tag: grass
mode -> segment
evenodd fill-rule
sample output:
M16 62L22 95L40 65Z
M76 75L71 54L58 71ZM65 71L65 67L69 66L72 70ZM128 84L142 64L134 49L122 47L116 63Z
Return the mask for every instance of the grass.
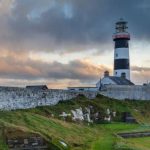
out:
M99 137L98 140L97 140L93 143L92 148L94 150L112 150L113 148L113 144L115 140L115 137L112 135L106 132L107 133L103 132L106 133L104 135Z
M130 144L128 145L131 145L139 149L145 150L149 150L150 148L150 137L145 137L141 138L135 138L129 139L126 141Z
M150 130L150 119L146 119L150 116L150 102L146 101L140 101L136 102L130 101L120 101L107 98L99 95L93 100L89 100L82 96L79 97L70 101L61 102L54 106L50 106L40 107L32 109L11 111L0 111L0 150L8 150L7 146L4 140L3 129L7 128L18 129L22 130L28 133L28 132L37 133L44 137L48 142L53 144L57 146L61 150L67 149L65 147L61 145L59 141L63 141L69 145L68 149L75 150L131 150L139 148L139 150L145 150L150 149L150 145L145 143L149 142L149 138L134 139L128 140L117 137L116 133L120 132L135 131L139 131ZM81 123L65 122L57 116L64 111L69 113L71 109L90 106L91 105L94 107L96 111L100 111L102 115L105 114L106 109L109 108L112 110L117 112L117 117L115 121L110 124L97 124L89 125L85 123ZM121 113L125 111L128 111L132 113L140 124L127 124L119 122ZM55 117L51 117L53 113Z

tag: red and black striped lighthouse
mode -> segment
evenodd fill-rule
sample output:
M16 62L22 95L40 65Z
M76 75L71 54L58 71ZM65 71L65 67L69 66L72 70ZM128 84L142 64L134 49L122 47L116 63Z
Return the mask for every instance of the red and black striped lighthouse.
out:
M114 76L121 77L123 77L129 80L130 80L130 67L129 50L129 45L130 35L127 31L127 22L122 19L121 19L117 22L116 23L116 31L113 36L114 44L115 42L114 59Z

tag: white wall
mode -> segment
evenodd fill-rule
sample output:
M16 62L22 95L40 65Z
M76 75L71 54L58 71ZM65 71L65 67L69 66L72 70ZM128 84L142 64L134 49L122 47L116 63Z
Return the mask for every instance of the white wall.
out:
M38 106L54 105L58 103L60 101L69 100L78 96L80 93L84 95L88 98L91 99L96 97L97 93L98 92L89 92L91 91L85 92L70 92L66 90L43 90L45 91L40 90L36 91L22 88L10 88L0 87L0 109L3 110L21 109L34 108Z
M116 85L116 83L108 77L105 77L101 79L101 85L110 85L111 84ZM98 87L99 89L100 85L100 80L96 85L96 87Z
M150 86L134 85L135 86L123 85L108 85L106 89L105 90L107 91L102 91L101 94L106 96L112 98L123 100L127 99L136 100L150 100Z
M86 96L87 98L92 99L96 97L98 93L103 94L101 95L107 96L111 98L120 99L120 100L129 99L134 100L132 99L139 100L150 100L150 86L127 86L111 85L107 85L105 91L98 92L94 91L87 91L81 92L77 91L73 92L66 90L53 90L37 91L29 90L21 88L14 88L6 87L8 88L2 87L0 87L0 110L6 110L34 108L38 106L54 105L61 101L69 100L76 97L80 94L82 94Z
M114 55L114 59L129 59L129 48L116 48L115 51Z

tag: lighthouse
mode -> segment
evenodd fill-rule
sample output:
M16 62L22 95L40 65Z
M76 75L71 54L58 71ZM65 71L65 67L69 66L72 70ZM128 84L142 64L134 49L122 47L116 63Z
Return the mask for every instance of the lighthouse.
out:
M104 74L104 75L96 84L97 89L102 90L106 90L106 87L112 85L125 85L132 86L135 84L130 81L130 67L129 50L129 45L130 35L127 31L128 28L127 23L127 22L122 19L121 19L116 23L115 30L116 28L114 35L113 34L114 48L114 70L113 75L112 77L109 73L109 71L105 71Z
M122 77L128 79L126 80L130 80L130 67L129 50L129 45L130 35L127 31L128 25L127 27L127 22L122 19L121 19L117 22L116 23L116 28L115 28L116 30L113 36L114 46L115 44L114 48L115 46L114 55L114 76L118 77Z

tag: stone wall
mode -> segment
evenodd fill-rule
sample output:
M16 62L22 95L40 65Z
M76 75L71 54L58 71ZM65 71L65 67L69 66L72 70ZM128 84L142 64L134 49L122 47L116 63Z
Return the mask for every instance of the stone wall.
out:
M103 95L108 97L117 99L122 100L128 99L133 100L150 100L150 86L146 85L148 86L136 85L132 86L124 85L125 86L119 85L107 85L109 86L105 87L101 93Z
M72 92L65 90L31 90L24 88L3 87L0 87L0 110L10 110L21 109L34 108L38 106L54 105L61 101L69 100L76 97L80 94L84 94L87 98L91 99L95 98L98 93L108 97L117 99L122 100L126 99L137 100L150 100L150 86L123 86L113 85L109 85L104 89L100 92L89 91L77 92Z
M97 94L97 92L81 92L83 93L77 92L70 92L66 90L37 90L31 90L23 88L18 88L4 87L0 87L0 109L2 110L25 109L30 108L34 108L38 106L54 105L58 103L60 101L69 100L76 97L80 94L82 94L86 96L86 97L90 99L95 98L95 97Z

